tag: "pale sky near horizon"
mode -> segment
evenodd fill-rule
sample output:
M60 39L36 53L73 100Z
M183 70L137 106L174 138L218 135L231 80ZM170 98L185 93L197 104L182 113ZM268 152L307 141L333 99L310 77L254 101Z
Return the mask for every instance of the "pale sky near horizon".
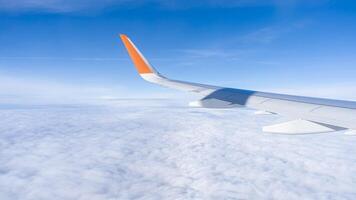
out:
M0 88L1 102L13 103L43 99L50 102L60 99L91 99L111 97L115 98L156 97L162 98L181 97L181 93L149 84L139 78L118 37L119 33L126 33L156 68L163 74L171 78L222 86L332 98L356 100L356 38L356 4L351 1L329 1L325 0L303 1L292 0L286 1L273 0L267 1L215 1L171 1L151 0L135 1L127 0L93 1L37 0L30 1L18 0L13 1L1 0L0 6Z

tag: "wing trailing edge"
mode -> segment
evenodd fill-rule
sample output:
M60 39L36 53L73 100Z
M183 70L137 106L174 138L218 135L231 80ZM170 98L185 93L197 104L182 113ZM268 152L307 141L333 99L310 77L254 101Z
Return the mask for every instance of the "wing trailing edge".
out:
M306 134L323 133L341 130L344 130L341 128L337 127L333 127L310 121L306 120L299 119L277 124L263 127L263 131L266 132L273 133L297 135L298 134Z

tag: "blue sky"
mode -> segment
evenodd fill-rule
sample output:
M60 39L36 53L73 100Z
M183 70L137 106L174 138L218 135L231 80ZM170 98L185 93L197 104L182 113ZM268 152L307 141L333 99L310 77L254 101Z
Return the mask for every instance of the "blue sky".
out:
M29 101L36 99L59 100L57 99L114 97L121 98L144 97L178 97L180 93L149 84L140 79L132 65L118 37L118 33L125 33L131 38L149 60L162 74L175 79L241 88L334 98L356 100L356 90L356 4L351 1L329 1L325 0L303 1L290 0L250 1L213 0L205 1L179 1L145 0L138 1L124 0L92 1L38 0L27 1L21 0L1 0L0 6L0 95L9 102L17 100Z

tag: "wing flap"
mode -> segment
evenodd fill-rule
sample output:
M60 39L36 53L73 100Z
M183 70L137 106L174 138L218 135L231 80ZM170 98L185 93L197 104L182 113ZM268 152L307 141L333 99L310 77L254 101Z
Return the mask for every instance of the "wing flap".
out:
M323 133L335 131L340 129L330 127L317 123L311 121L298 119L299 120L295 120L282 123L263 127L263 131L266 132L272 133L287 134L291 134L295 135L300 134L308 134Z

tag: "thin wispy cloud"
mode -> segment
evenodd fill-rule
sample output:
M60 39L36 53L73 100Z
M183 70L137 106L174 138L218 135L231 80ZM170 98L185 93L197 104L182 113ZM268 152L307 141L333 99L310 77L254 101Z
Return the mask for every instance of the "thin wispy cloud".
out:
M185 56L187 56L193 58L225 58L236 59L238 58L238 54L237 52L229 51L221 48L217 49L187 49L173 50L181 53Z
M125 61L129 59L127 58L116 58L98 57L43 57L39 56L23 57L19 56L21 57L0 57L0 60L59 60L78 61Z
M288 88L284 87L276 88L272 88L268 89L268 91L280 93L297 95L306 96L319 97L324 98L339 99L355 101L356 99L356 86L354 83L350 82L347 82L343 83L332 84L314 85L308 85L308 87L302 86L289 86Z
M110 95L121 96L129 94L124 87L120 86L112 87L93 85L77 85L71 84L52 81L35 79L29 79L17 77L8 76L0 75L0 103L29 103L27 104L36 103L62 103L85 102L94 101L99 99L104 96Z
M184 57L190 59L202 58L203 59L217 59L240 60L244 60L253 63L261 64L266 65L276 65L281 64L277 61L271 60L250 60L251 55L261 54L261 52L257 50L259 45L270 44L279 39L283 37L287 34L303 29L309 26L313 23L310 19L305 19L301 20L287 24L270 25L257 29L251 29L248 33L235 35L233 37L225 38L222 41L220 38L216 39L211 39L205 43L206 48L196 49L177 49L171 50L180 53ZM240 44L251 45L247 47ZM217 47L211 48L211 46L219 46ZM231 47L233 43L234 44L232 49Z
M272 25L266 26L256 30L254 30L247 34L236 39L240 42L247 43L268 44L284 36L284 35L297 30L302 29L311 24L312 24L312 20L301 20L296 22L287 24L277 25Z
M102 62L109 61L131 61L131 59L129 57L125 58L117 58L111 57L113 58L107 57L56 57L36 56L22 57L20 56L16 56L12 57L0 57L0 61L3 60L9 60L7 61L16 60L27 60L32 61L36 60L40 61L51 60L56 61L54 60L61 61L98 61L96 62L104 61ZM174 61L179 60L179 58L163 57L153 57L149 59L151 60L160 61Z
M86 104L87 103L96 104L105 102L109 100L115 100L125 98L158 98L185 99L188 94L182 94L172 90L160 92L159 90L154 92L150 91L141 91L139 94L128 85L117 84L113 85L99 84L69 83L65 81L59 81L48 79L44 77L38 77L34 78L5 75L0 75L0 104L54 104L58 103L63 104L82 103Z
M313 4L318 4L326 0L303 1L297 0L230 0L210 0L204 1L174 0L170 1L160 0L143 0L139 1L131 0L74 0L67 0L0 0L0 10L7 11L14 11L16 12L36 10L48 12L56 12L60 13L93 10L98 10L114 6L126 6L135 7L149 4L156 5L162 8L173 9L182 9L198 7L241 7L273 5L279 7L288 7L297 5L302 3Z

